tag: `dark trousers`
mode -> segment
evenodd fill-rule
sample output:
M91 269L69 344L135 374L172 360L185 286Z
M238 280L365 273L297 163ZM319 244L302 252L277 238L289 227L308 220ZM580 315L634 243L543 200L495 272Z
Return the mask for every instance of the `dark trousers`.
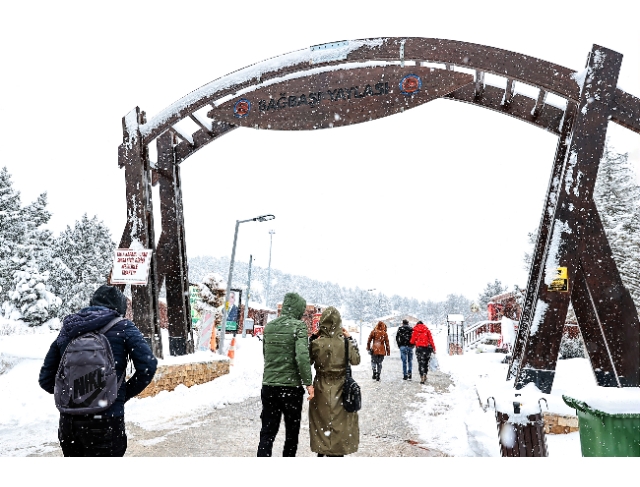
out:
M257 453L257 457L271 457L274 440L278 432L282 416L284 416L285 430L285 439L283 451L283 457L295 457L297 449L304 392L303 387L270 386L264 384L261 391L262 407L261 419L262 425L260 436L260 440Z
M372 354L371 357L371 363L372 369L374 374L378 374L378 376L381 372L382 367L382 363L385 357L385 355L378 355Z
M433 348L430 346L426 347L416 347L416 357L418 362L419 370L419 375L427 375L428 371L428 364Z
M64 457L122 457L126 453L127 445L124 417L112 417L97 419L85 416L60 415L58 437Z

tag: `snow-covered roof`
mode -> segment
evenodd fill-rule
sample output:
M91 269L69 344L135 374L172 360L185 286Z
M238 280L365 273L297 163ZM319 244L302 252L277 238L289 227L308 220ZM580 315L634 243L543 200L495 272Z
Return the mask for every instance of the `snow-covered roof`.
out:
M450 322L463 322L464 320L464 316L461 314L448 314L447 317L447 321Z

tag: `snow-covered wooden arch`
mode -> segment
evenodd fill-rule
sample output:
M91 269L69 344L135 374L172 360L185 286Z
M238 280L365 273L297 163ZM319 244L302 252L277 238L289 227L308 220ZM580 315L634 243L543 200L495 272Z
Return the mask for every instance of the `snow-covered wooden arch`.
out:
M598 383L607 386L640 386L640 328L636 308L621 280L592 196L609 120L640 134L640 99L616 87L622 54L594 45L584 70L577 71L525 55L480 45L449 40L422 38L378 38L336 42L307 48L254 64L211 82L180 99L150 119L137 107L123 118L124 139L118 153L119 165L125 168L127 185L127 222L119 247L141 246L155 249L149 285L133 287L133 317L152 345L155 355L162 355L159 338L157 292L166 281L171 354L185 354L193 350L190 326L187 267L180 184L180 163L201 148L239 126L285 130L313 129L358 123L394 114L439 97L478 105L520 119L559 136L556 153L529 278L525 304L509 374L518 387L533 381L546 393L551 389L564 320L571 299ZM162 233L156 247L151 197L151 184L160 184ZM566 288L551 284L561 268L566 268ZM158 159L150 162L148 147L156 142ZM485 80L489 74L502 80L497 86ZM517 87L528 86L524 94Z

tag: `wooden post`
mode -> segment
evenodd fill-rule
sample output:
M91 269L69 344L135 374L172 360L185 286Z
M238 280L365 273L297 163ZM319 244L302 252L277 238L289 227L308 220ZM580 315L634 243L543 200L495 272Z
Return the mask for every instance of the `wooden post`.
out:
M125 167L127 207L127 222L120 243L120 248L140 247L153 250L147 285L131 285L133 320L149 344L155 356L162 358L162 347L158 319L159 315L156 285L156 262L151 191L151 174L147 150L142 141L139 125L144 122L144 113L137 107L123 118L123 143L118 150L119 167Z
M157 138L158 160L157 169L161 209L162 231L158 244L157 255L158 281L158 291L164 282L166 286L170 355L182 355L195 352L191 324L188 277L188 267L186 255L179 166L175 162L175 147L177 142L171 132L166 132Z
M542 277L542 266L549 244L550 231L557 204L557 198L560 188L566 154L575 117L576 108L574 104L567 104L560 137L557 144L555 156L544 205L531 264L523 309L521 315L517 338L514 344L512 359L507 378L511 379L516 375L526 342L526 335L519 331L529 329L533 317L534 305L538 297L538 291Z
M585 204L586 224L579 228L580 259L585 285L575 297L584 301L590 300L594 308L596 321L588 321L590 325L598 324L597 328L592 328L590 333L601 333L603 345L589 352L592 363L596 354L601 356L594 359L599 362L610 361L613 367L615 383L605 374L601 374L594 368L599 385L626 387L636 387L640 385L640 323L633 299L621 280L618 270L595 204L592 199L590 206ZM579 320L581 331L585 328Z
M536 299L531 300L523 314L529 321L521 321L518 333L518 355L514 354L510 373L516 377L516 387L520 388L532 381L541 391L547 393L551 391L562 332L573 286L580 264L581 239L588 238L593 198L593 193L600 160L603 154L608 123L614 104L615 89L622 59L622 54L594 45L589 57L581 86L580 99L572 132L571 143L564 159L564 169L559 190L555 195L556 203L554 213L547 231L548 235L542 260L541 275L535 289ZM553 290L550 285L560 267L566 268L568 272L567 288L564 292Z

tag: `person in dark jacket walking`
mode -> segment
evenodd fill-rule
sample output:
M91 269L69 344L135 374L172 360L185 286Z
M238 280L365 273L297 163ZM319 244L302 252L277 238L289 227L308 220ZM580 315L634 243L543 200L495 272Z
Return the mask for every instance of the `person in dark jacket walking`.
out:
M410 342L413 330L409 323L405 318L402 322L402 326L399 327L396 334L396 342L400 350L403 368L403 380L411 380L412 376L413 346Z
M282 417L284 415L285 429L285 439L282 457L294 457L297 451L304 392L303 386L305 386L309 395L308 400L313 399L314 393L309 354L307 326L301 319L306 309L306 301L296 293L286 293L283 302L281 316L270 322L264 327L263 338L264 370L261 394L262 404L260 439L257 452L257 457L271 457L274 440L277 435Z
M368 338L366 350L371 352L371 362L373 373L372 379L380 381L381 368L384 357L390 355L390 348L386 324L380 320L374 329L373 329Z
M99 414L75 415L60 413L58 436L63 456L90 456L94 457L107 456L124 456L127 446L127 438L125 430L124 411L125 402L142 392L152 380L157 367L157 361L145 339L134 323L124 318L127 306L127 299L117 288L103 285L93 295L90 301L90 306L64 318L62 327L57 338L50 346L39 375L39 384L47 393L54 394L55 379L62 357L68 344L75 338L86 333L100 329L119 316L124 317L105 333L113 354L118 382L122 379L126 372L127 360L132 360L136 373L127 381L122 380L115 402L106 410Z
M415 327L414 326L410 343L416 346L416 355L418 362L420 375L421 379L420 384L425 384L427 379L428 365L431 354L436 351L434 342L430 330L419 320Z

